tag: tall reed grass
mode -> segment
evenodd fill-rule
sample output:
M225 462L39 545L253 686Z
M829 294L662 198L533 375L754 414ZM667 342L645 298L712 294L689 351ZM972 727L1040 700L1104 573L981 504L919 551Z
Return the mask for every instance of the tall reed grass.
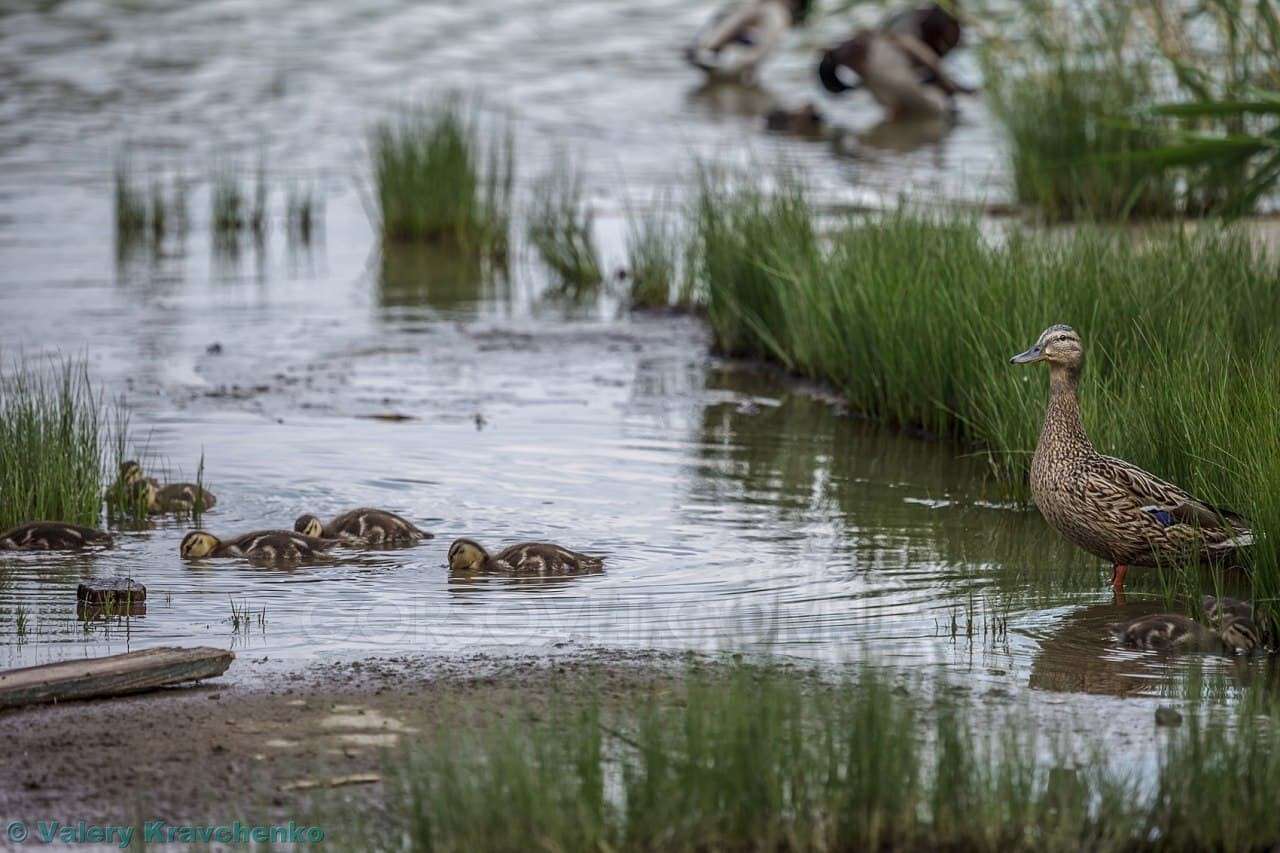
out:
M1026 347L1051 323L1069 323L1082 333L1087 354L1082 394L1086 427L1100 450L1132 461L1216 504L1233 507L1251 518L1263 537L1253 556L1255 591L1267 608L1280 604L1280 424L1273 413L1280 410L1280 302L1273 294L1280 267L1239 232L1207 228L1192 236L1170 231L1137 236L1086 229L1067 235L1012 234L998 243L985 239L976 223L900 215L837 226L823 237L800 184L787 184L771 197L754 188L707 183L693 227L708 316L721 351L771 360L837 387L854 410L887 424L954 438L981 455L1011 495L1024 497L1027 472L1043 415L1048 383L1043 370L1009 366L1008 357Z
M93 526L100 522L103 496L103 464L112 440L108 412L101 395L93 390L84 362L66 360L43 369L15 363L0 366L0 530L34 520L55 520Z
M1171 736L1151 771L1139 777L1107 762L1103 744L1089 741L1071 746L1042 737L1029 710L927 701L938 685L918 684L904 692L870 668L842 684L823 684L779 668L744 665L727 674L692 671L676 692L653 690L613 701L603 698L569 699L547 710L511 703L503 721L432 737L394 763L388 820L360 842L385 849L444 850L913 850L1013 851L1265 849L1280 840L1280 815L1273 807L1274 784L1280 783L1280 734L1275 703L1253 697L1236 713L1191 711L1189 724Z
M378 218L383 238L392 241L429 241L452 240L478 251L505 255L508 242L514 177L514 145L510 132L494 131L484 137L474 116L469 114L457 98L448 98L377 124L370 134L370 152Z
M534 190L533 204L528 216L528 239L542 260L555 276L561 289L579 297L590 294L604 282L594 234L594 217L585 199L582 178L565 159L540 180Z

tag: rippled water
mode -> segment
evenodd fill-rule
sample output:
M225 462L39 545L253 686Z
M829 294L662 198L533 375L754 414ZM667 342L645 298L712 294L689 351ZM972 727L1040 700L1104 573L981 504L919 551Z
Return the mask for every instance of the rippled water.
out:
M818 97L809 66L814 47L845 26L832 19L797 37L771 68L768 89L703 88L677 52L711 7L690 2L443 3L219 0L215 2L12 4L0 13L0 339L29 358L82 351L109 392L127 395L148 464L192 477L201 454L220 506L204 520L218 534L290 524L304 510L327 516L356 505L384 506L418 520L438 538L412 550L352 553L291 571L177 559L180 524L120 535L116 549L98 556L30 555L0 557L0 664L17 665L166 643L225 645L292 666L316 656L587 646L750 647L829 661L871 656L899 666L938 666L995 689L1027 686L1052 693L1170 694L1188 663L1117 649L1106 637L1106 623L1154 610L1153 601L1112 604L1101 572L1059 543L1035 516L988 495L980 461L956 457L954 448L878 431L848 417L821 396L708 354L708 337L696 318L625 314L611 296L583 308L555 299L538 264L519 253L507 275L428 249L378 251L362 202L364 128L396 107L453 88L477 93L515 128L522 186L564 145L582 163L606 256L620 259L628 200L678 196L692 162L800 161L828 202L883 200L908 191L977 202L1001 193L1000 142L980 101L966 101L961 124L943 139L905 150L863 97L825 105L853 136L822 143L763 134L761 110ZM324 236L309 247L285 240L277 221L267 245L221 253L208 241L208 178L219 163L261 164L271 180L276 220L289 182L313 181L325 196ZM141 166L192 181L190 237L154 253L117 254L112 232L111 166L123 149ZM545 583L451 579L444 565L448 541L464 534L495 546L539 537L608 557L603 574ZM147 615L124 622L78 622L73 588L83 577L126 573L149 586ZM230 602L265 616L234 632ZM959 56L960 73L976 75L973 57ZM1210 659L1207 668L1231 673L1236 665Z

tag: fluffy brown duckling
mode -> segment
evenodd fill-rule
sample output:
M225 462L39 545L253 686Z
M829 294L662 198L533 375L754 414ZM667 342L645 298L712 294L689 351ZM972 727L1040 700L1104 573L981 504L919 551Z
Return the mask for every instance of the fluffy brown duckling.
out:
M263 562L292 562L314 557L338 544L338 540L312 537L291 531L277 530L256 531L224 541L206 531L197 530L186 533L180 545L180 556L189 559L240 557Z
M86 547L110 547L113 543L113 538L107 533L96 529L59 522L41 521L21 525L0 534L0 550L46 551L51 550L79 550Z
M370 545L398 545L415 544L426 539L434 538L433 534L422 530L412 523L395 513L373 508L359 508L340 514L325 525L316 515L304 514L295 521L294 530L311 537L342 540L348 543Z
M579 553L554 544L533 542L516 544L502 550L495 555L491 555L483 546L471 539L459 538L451 544L448 554L450 570L457 572L504 572L549 575L559 575L597 572L603 569L603 559Z
M1180 614L1164 613L1140 618L1112 626L1114 633L1124 644L1137 648L1165 651L1248 653L1260 646L1260 637L1251 619L1226 615L1216 631Z
M1202 599L1202 606L1206 619L1211 623L1215 623L1227 615L1252 620L1254 615L1253 607L1250 603L1231 597L1216 597L1212 595L1205 595Z
M126 486L137 489L145 496L149 514L159 514L177 512L189 512L196 508L198 500L201 511L212 509L217 503L216 496L198 484L188 483L161 484L154 478L145 476L139 463L133 459L122 463L120 467L120 482Z

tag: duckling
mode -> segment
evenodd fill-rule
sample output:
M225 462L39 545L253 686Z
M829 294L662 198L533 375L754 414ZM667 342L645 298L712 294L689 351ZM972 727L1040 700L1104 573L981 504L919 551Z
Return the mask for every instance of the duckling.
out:
M42 521L24 524L0 534L0 550L79 550L83 548L96 546L109 547L114 543L110 534L96 529L59 522Z
M224 541L206 531L197 530L186 533L180 545L180 556L190 559L240 557L269 562L292 562L316 556L338 544L338 540L312 537L291 531L277 530L258 531L242 535L230 540Z
M1138 648L1165 651L1195 651L1215 653L1242 651L1248 653L1259 646L1259 638L1251 620L1227 616L1217 631L1208 628L1181 614L1165 613L1132 620L1111 627L1117 637L1127 645Z
M434 538L433 534L422 530L397 514L373 508L358 508L339 515L326 525L316 515L304 514L295 521L294 531L316 538L339 539L351 543L371 545L391 545L414 544L423 540Z
M694 43L686 49L686 60L707 74L722 77L738 77L748 81L754 77L761 63L771 55L789 29L805 22L813 0L749 0L740 6L722 9L697 36Z
M456 572L511 572L550 575L597 572L603 569L603 559L575 552L554 544L544 543L522 543L505 548L495 555L490 555L485 548L473 540L460 537L451 544L448 555L450 569Z
M894 119L911 116L944 117L953 113L955 94L970 94L975 90L951 78L941 65L942 58L959 44L962 35L960 22L950 10L934 3L930 6L899 13L877 28L859 30L848 40L826 51L818 67L818 76L825 89L836 95L864 86Z
M1230 559L1253 544L1254 537L1245 518L1202 501L1182 489L1124 460L1100 454L1087 436L1081 418L1078 388L1083 365L1083 345L1080 335L1069 326L1060 324L1048 327L1030 349L1010 359L1013 364L1048 363L1050 368L1050 397L1030 471L1030 489L1035 503L1050 526L1081 548L1113 564L1112 587L1122 593L1128 566L1158 567L1188 560L1214 565Z
M1208 621L1212 623L1216 622L1228 615L1252 620L1254 615L1252 604L1241 600L1229 597L1216 597L1212 595L1205 595L1202 599L1202 608Z
M200 510L210 510L217 504L216 496L200 485L189 483L174 483L162 485L154 478L144 476L141 466L134 459L122 463L120 467L120 482L126 486L135 488L145 495L149 513L156 514L193 511L199 500Z

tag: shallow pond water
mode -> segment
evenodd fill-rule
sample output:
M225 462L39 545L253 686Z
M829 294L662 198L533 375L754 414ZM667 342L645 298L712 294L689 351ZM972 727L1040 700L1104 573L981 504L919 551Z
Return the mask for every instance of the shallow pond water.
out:
M1153 595L1113 604L1102 571L1061 544L1035 515L990 495L980 460L958 456L953 447L877 430L843 414L831 400L775 376L709 356L707 332L695 318L625 313L610 293L584 307L556 298L541 267L518 249L506 273L427 248L380 250L365 211L364 131L377 116L451 88L477 93L515 129L521 187L564 147L582 164L609 267L621 258L629 203L678 198L694 163L799 162L827 203L883 203L904 192L976 202L1000 195L1000 140L980 100L966 101L959 125L943 138L912 147L883 127L865 98L824 105L854 135L832 144L764 134L762 109L820 97L809 76L813 48L846 27L831 18L793 40L771 68L768 90L705 86L679 59L679 47L712 8L700 2L437 3L220 0L216 2L23 4L0 13L0 341L26 358L82 352L109 394L126 396L146 464L192 478L201 454L220 504L204 524L218 534L289 525L304 510L327 516L356 505L386 506L419 521L438 538L412 550L350 552L293 571L178 559L182 523L120 534L117 548L99 556L28 555L0 557L0 664L13 666L167 643L225 645L287 668L321 656L598 646L764 649L826 661L873 658L898 667L936 667L1001 694L1030 687L1052 707L1058 694L1174 695L1190 663L1115 648L1105 624L1157 609ZM144 168L190 179L191 231L155 251L119 252L112 234L112 166L122 150ZM444 565L448 541L463 534L495 546L540 537L608 557L603 574L544 583L451 578ZM252 170L261 161L273 194L273 232L264 245L214 246L208 238L208 178L221 162ZM150 589L146 616L108 623L76 620L73 591L80 577L128 573ZM309 245L286 239L277 220L290 182L311 182L324 197L323 230ZM1214 658L1193 665L1232 674L1242 665ZM232 603L251 612L247 629L232 629ZM959 71L976 75L973 57L958 56Z

